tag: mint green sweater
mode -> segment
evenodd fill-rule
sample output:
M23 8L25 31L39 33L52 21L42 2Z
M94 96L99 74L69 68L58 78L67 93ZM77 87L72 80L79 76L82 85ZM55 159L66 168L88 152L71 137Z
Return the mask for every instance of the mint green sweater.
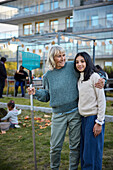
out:
M72 62L66 62L65 66L63 68L59 69L50 70L44 75L43 79L43 83L44 89L42 89L36 90L36 92L35 96L37 99L38 100L44 102L48 102L50 99L50 106L51 106L54 113L59 113L66 112L70 111L75 108L78 107L78 91L77 84L79 75L74 69L74 63Z

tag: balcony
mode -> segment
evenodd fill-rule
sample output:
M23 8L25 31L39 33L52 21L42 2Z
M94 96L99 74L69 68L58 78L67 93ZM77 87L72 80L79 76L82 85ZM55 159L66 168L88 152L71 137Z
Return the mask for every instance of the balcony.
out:
M86 0L88 1L84 0L82 3L82 5L87 5L99 3L104 1L102 0Z
M13 24L18 25L18 24L23 22L27 20L32 21L36 19L40 20L43 19L53 17L64 16L64 15L68 16L72 15L73 6L72 5L68 6L67 5L65 1L63 1L57 0L59 1L51 2L51 3L46 1L43 3L39 5L31 6L26 6L22 7L16 6L18 7L13 9L15 10L11 10L4 12L0 13L0 22L3 23ZM9 2L8 6L10 4ZM22 4L21 6L23 6Z
M73 32L76 33L81 33L79 34L84 33L89 33L93 32L94 34L94 32L105 31L113 31L113 20L110 19L109 21L109 18L101 18L97 20L90 20L80 21L76 22L76 21L72 24L74 24L73 28Z

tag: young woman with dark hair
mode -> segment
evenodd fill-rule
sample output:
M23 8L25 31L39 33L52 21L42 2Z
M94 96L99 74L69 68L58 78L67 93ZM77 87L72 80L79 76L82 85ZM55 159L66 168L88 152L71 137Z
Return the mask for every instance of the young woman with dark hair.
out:
M81 140L80 154L81 162L81 169L84 170L101 170L102 168L102 157L103 153L104 137L104 130L105 126L104 125L106 101L105 100L104 89L95 88L95 83L99 80L100 76L96 72L95 68L91 60L91 58L89 54L85 52L81 52L76 55L74 62L74 67L76 71L80 73L79 81L78 82L79 98L78 109L79 107L79 112L82 117L82 121Z

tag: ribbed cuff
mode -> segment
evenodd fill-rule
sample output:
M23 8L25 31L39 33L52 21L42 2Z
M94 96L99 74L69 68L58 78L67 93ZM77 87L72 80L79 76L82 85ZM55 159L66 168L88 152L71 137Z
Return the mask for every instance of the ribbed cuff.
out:
M96 118L95 122L100 125L103 125L104 123L104 121L102 121L102 122L97 119Z

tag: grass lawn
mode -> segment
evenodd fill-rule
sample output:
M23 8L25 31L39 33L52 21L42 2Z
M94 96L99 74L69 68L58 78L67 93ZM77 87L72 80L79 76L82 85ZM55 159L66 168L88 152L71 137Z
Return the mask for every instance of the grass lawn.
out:
M15 102L15 104L26 105L30 105L30 99L23 98L13 97L3 97L5 98L0 98L0 102L6 103L11 100L14 100ZM35 99L33 101L34 106L41 107L50 107L49 104L49 102L45 103L47 102L41 102Z
M15 129L11 129L4 134L0 134L0 141L1 145L0 150L0 170L34 170L33 153L32 129L31 124L31 120L30 118L31 112L27 110L22 110L22 114L20 116L19 114L19 119L21 128ZM34 112L35 121L35 126L36 146L37 166L39 170L50 170L49 164L50 164L49 154L50 148L50 129L51 114L48 114L50 117L47 117L47 114L41 112ZM103 157L103 170L113 170L113 123L106 123L105 134L104 150ZM68 170L69 162L69 147L68 130L67 132L61 156L61 161L60 170ZM9 100L14 99L16 104L30 104L29 100L28 99L20 98L2 98L4 99L0 99L0 102L6 102L6 104ZM106 114L113 115L113 109L112 102L107 101L107 105ZM45 104L34 100L34 105L39 106L49 106L49 103L45 103ZM80 164L79 166L79 170L80 170ZM25 117L28 116L30 117Z

